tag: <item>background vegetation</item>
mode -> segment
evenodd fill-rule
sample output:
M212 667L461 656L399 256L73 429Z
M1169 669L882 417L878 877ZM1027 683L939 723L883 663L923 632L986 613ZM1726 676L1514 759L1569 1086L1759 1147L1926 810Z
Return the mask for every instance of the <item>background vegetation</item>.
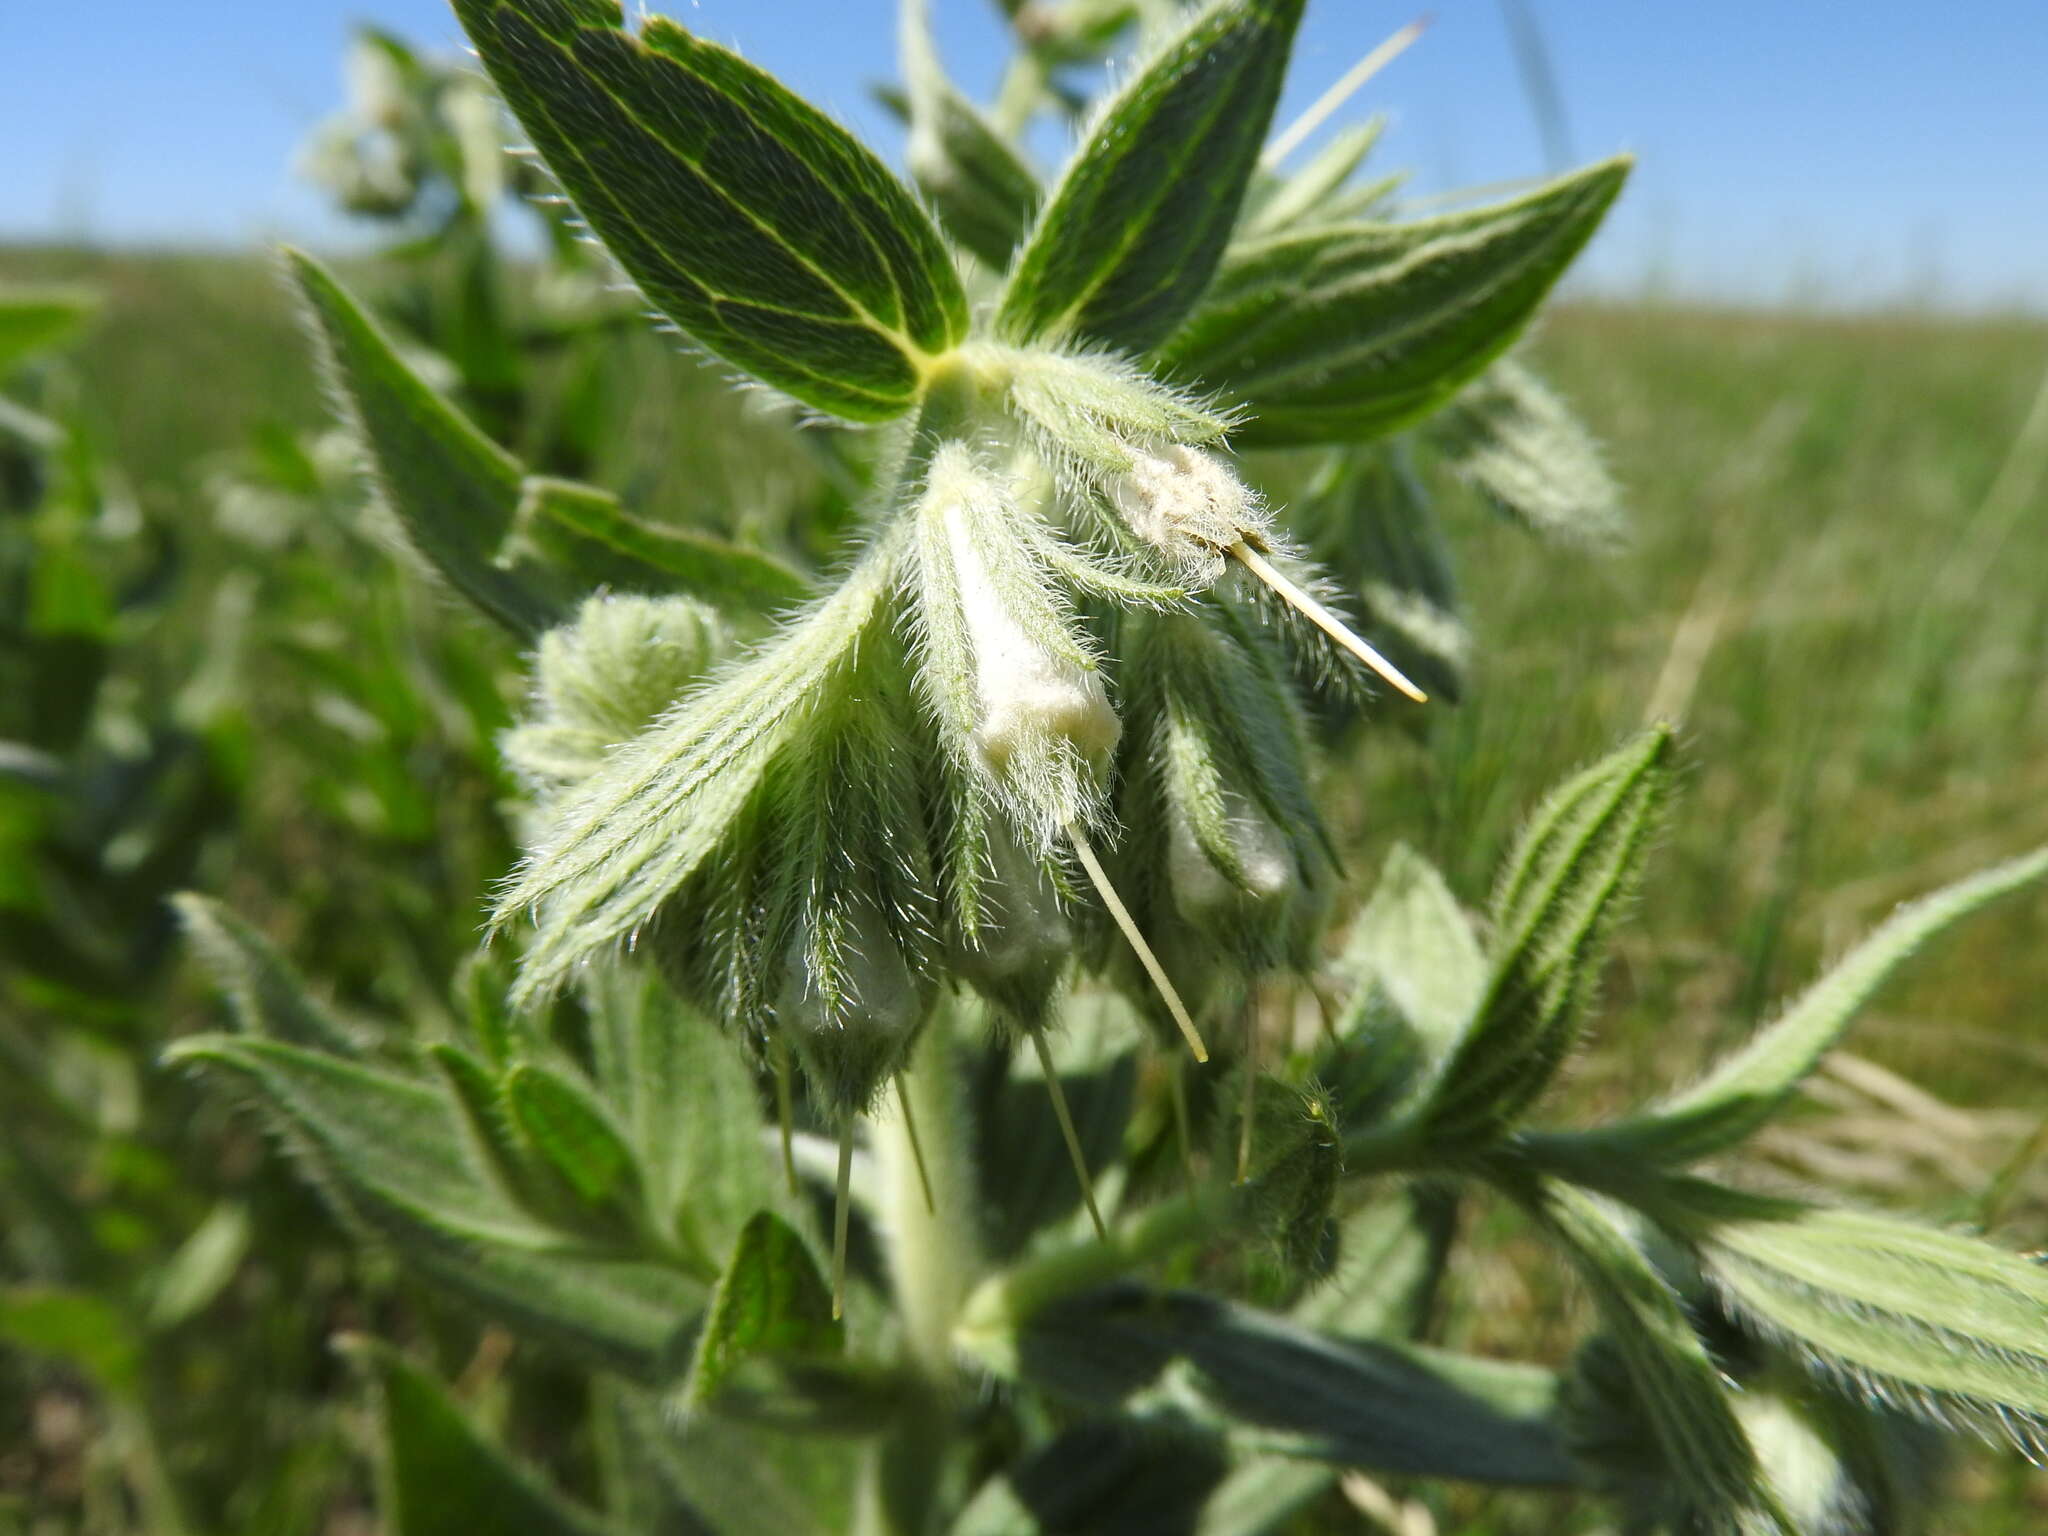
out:
M164 897L187 886L217 893L330 988L341 1011L434 1020L462 1006L442 985L474 948L483 892L510 864L509 786L490 746L519 700L512 647L361 538L347 475L318 448L327 420L284 289L265 258L0 250L0 281L81 282L103 298L83 341L11 392L69 423L81 444L42 488L75 513L38 532L45 570L68 548L79 573L63 665L4 677L67 763L65 817L23 809L49 787L0 784L0 849L61 885L78 921L39 942L12 896L0 996L8 1051L0 1277L64 1285L12 1294L0 1335L77 1338L65 1359L0 1345L0 1529L113 1529L107 1503L174 1477L209 1530L372 1530L361 1391L329 1339L360 1328L434 1352L467 1401L575 1487L596 1477L548 1371L354 1252L253 1126L152 1064L167 1039L214 1023L212 988L181 972ZM1466 698L1372 744L1323 794L1355 875L1404 837L1476 900L1520 819L1550 785L1652 714L1682 719L1685 795L1610 987L1604 1024L1566 1087L1582 1108L1616 1108L1687 1076L1901 899L2048 838L2048 589L2038 547L2048 481L2048 324L1896 314L1848 319L1612 305L1557 308L1532 352L1603 440L1628 497L1631 537L1610 554L1538 549L1470 501L1448 507L1476 642ZM1984 914L1916 963L1810 1089L1808 1111L1753 1148L1787 1169L1988 1227L2011 1247L2047 1242L2048 951L2037 900ZM702 515L708 486L748 488L731 506L814 493L834 464L665 342L625 326L601 355L539 353L518 409L494 425L521 455L621 488L652 513ZM1449 1280L1446 1327L1469 1349L1556 1360L1584 1330L1577 1299L1517 1260L1518 1233L1509 1225ZM1975 1532L2028 1531L2048 1516L2048 1482L2003 1453L1974 1452L1962 1484ZM1436 1509L1445 1528L1533 1532L1585 1526L1550 1500L1459 1495ZM351 283L401 308L418 271L364 263ZM93 720L60 730L65 693L99 698ZM1358 1528L1334 1495L1304 1529Z

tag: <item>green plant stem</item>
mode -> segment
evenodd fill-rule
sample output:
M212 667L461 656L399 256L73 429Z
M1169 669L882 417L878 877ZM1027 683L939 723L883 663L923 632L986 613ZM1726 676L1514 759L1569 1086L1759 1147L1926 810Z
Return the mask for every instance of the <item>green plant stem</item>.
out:
M1064 1245L986 1281L969 1296L960 1311L952 1342L1002 1371L1015 1366L1011 1355L1016 1331L1047 1306L1063 1298L1109 1282L1184 1245L1229 1228L1237 1220L1237 1202L1223 1185L1202 1184L1150 1207L1112 1229L1106 1238L1087 1237Z
M900 1095L884 1101L873 1120L878 1202L907 1348L913 1365L938 1390L950 1391L955 1375L951 1338L959 1309L985 1268L978 1239L971 1143L951 1034L942 1015L928 1027L912 1061L899 1078ZM926 1156L920 1167L920 1131Z

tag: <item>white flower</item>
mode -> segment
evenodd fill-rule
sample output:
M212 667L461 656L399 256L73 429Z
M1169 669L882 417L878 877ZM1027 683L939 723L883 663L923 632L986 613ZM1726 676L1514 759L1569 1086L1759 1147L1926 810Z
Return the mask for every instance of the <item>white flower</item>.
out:
M1223 572L1225 554L1247 538L1260 543L1270 520L1262 503L1239 479L1220 454L1173 441L1147 445L1129 444L1130 468L1104 476L1101 489L1132 533L1186 570L1212 582Z

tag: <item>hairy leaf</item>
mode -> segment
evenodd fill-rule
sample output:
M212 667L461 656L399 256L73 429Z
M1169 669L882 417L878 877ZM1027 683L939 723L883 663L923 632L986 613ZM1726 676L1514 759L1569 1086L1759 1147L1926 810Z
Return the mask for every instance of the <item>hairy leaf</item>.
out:
M844 1326L833 1316L831 1291L803 1239L787 1222L764 1210L746 1224L715 1291L700 1334L684 1400L691 1407L712 1403L736 1368L753 1356L813 1357L837 1355L844 1347Z
M525 580L495 563L520 500L521 470L516 461L488 439L405 365L387 338L323 266L300 252L287 252L287 263L315 338L336 409L359 438L384 508L411 548L467 600L522 639L531 639L560 616L559 606Z
M717 849L779 753L799 739L835 677L842 681L894 578L890 549L874 547L839 590L793 622L757 657L607 758L602 769L570 796L498 905L498 921L532 909L541 927L525 957L515 998L523 1002L561 988L584 958L627 940Z
M1593 1298L1661 1454L1661 1464L1680 1481L1679 1499L1707 1529L1734 1529L1734 1515L1767 1500L1754 1450L1737 1417L1721 1372L1704 1347L1674 1290L1643 1254L1621 1209L1568 1184L1547 1185L1531 1211L1572 1259Z
M30 357L69 340L99 308L100 298L89 290L66 287L0 284L0 376Z
M573 600L601 588L616 592L681 593L750 614L799 601L812 594L811 584L803 575L770 555L694 531L648 524L631 515L611 493L589 485L530 475L522 481L511 540L499 562L520 571L530 564L541 567L535 576Z
M1776 1114L1879 987L1926 942L1989 903L2048 877L2048 848L2000 864L1905 905L1813 985L1777 1019L1693 1085L1659 1106L1615 1125L1574 1138L1601 1153L1637 1163L1679 1164L1710 1156L1746 1139Z
M604 1260L566 1250L561 1234L536 1223L470 1161L455 1103L433 1083L265 1040L198 1035L175 1043L166 1057L247 1091L342 1216L390 1246L417 1273L516 1329L544 1338L595 1363L644 1379L658 1379L672 1367L680 1338L703 1299L702 1285L672 1269L644 1262Z
M1072 339L1139 353L1159 344L1190 311L1214 275L1234 225L1279 93L1305 0L1216 0L1138 70L1106 107L1054 191L1013 271L999 311L998 328L1012 340Z
M906 157L913 176L953 239L998 272L1005 270L1036 215L1045 192L1037 176L985 117L951 82L940 63L930 29L929 0L904 0L900 24L902 56L911 131Z
M1232 251L1199 309L1160 355L1168 370L1244 402L1253 416L1237 437L1247 447L1362 441L1407 426L1445 403L1507 348L1599 224L1626 177L1631 161L1622 157L1593 166L1511 202L1408 225L1353 224L1313 229L1244 245Z
M1426 424L1429 438L1456 476L1480 490L1493 505L1537 534L1560 540L1600 543L1612 540L1622 528L1621 493L1602 461L1598 446L1568 406L1538 377L1515 358L1503 358Z
M638 1208L641 1184L635 1153L588 1088L569 1075L530 1061L515 1065L505 1078L503 1090L508 1117L533 1151L591 1207L613 1211Z
M171 898L187 938L228 1001L241 1031L343 1056L356 1054L357 1038L309 990L304 980L267 939L224 904L192 892Z
M2037 1261L1979 1240L1878 1214L1761 1200L1693 1183L1682 1229L1696 1243L1704 1271L1742 1319L1767 1338L1786 1345L1826 1378L1944 1423L2011 1440L2036 1457L2048 1452L2048 1271Z
M663 17L648 17L637 34L625 30L619 0L455 0L457 14L523 128L588 223L650 300L703 347L818 410L864 422L901 415L917 398L932 360L960 341L968 324L965 296L942 240L912 196L863 145L758 68Z
M381 1408L382 1486L379 1509L397 1536L466 1536L485 1531L519 1532L523 1536L599 1536L604 1524L537 1482L506 1449L492 1442L451 1397L446 1388L387 1346L358 1338L350 1349L373 1375Z
M1361 993L1371 984L1380 987L1413 1030L1427 1056L1436 1061L1448 1056L1469 1026L1487 985L1487 966L1470 921L1435 867L1409 844L1397 843L1388 853L1372 895L1349 927L1339 965Z
M671 990L636 966L596 966L584 985L598 1082L638 1155L655 1221L715 1267L732 1251L748 1221L765 1208L795 1223L802 1215L762 1137L758 1090L739 1045L713 1022L681 1005Z
M1659 725L1554 790L1523 834L1493 901L1495 939L1490 978L1471 1027L1445 1068L1426 1113L1431 1135L1447 1139L1496 1136L1511 1125L1548 1084L1575 1041L1605 960L1607 935L1638 878L1674 772L1671 731Z
M865 1459L868 1448L860 1439L779 1433L732 1422L715 1413L698 1414L679 1424L666 1398L611 1379L600 1378L593 1384L596 1403L636 1492L636 1503L675 1522L632 1529L725 1536L829 1536L844 1529L846 1511L854 1507L856 1463Z

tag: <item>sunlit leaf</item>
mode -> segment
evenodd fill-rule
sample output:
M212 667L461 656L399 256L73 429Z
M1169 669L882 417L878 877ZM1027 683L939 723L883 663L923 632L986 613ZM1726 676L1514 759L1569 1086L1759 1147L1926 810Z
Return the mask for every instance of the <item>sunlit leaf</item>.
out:
M841 128L745 60L656 15L628 32L619 0L456 0L456 12L519 122L591 227L651 301L703 347L819 410L865 422L899 415L917 398L930 363L965 334L966 301L950 257L925 211L873 154Z

